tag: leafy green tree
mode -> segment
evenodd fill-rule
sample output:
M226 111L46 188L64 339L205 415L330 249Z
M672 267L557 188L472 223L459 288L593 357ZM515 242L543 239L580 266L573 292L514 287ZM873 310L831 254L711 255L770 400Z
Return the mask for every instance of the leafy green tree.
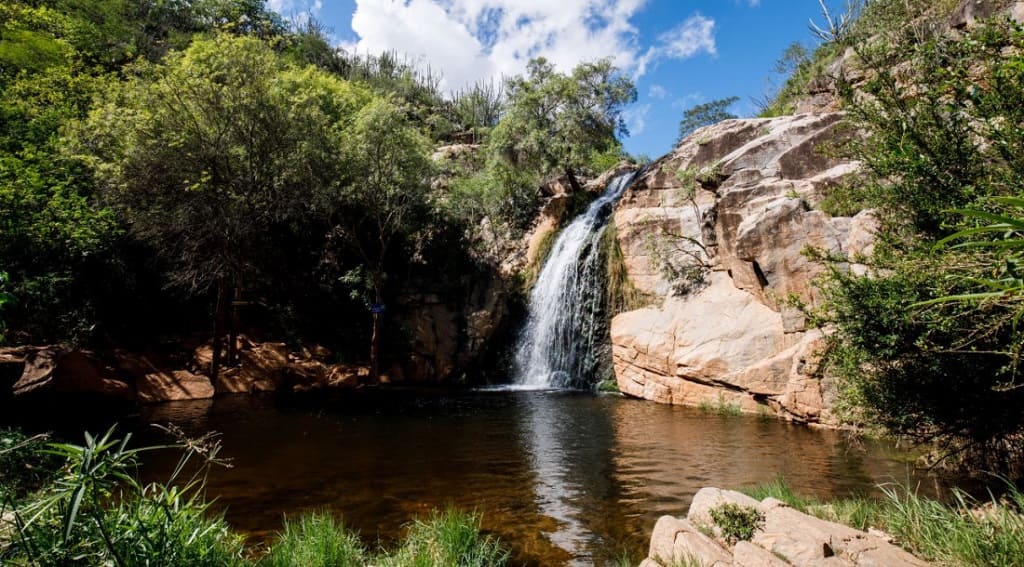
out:
M339 217L344 220L334 229L341 241L355 248L361 263L353 277L365 284L372 295L368 299L378 307L372 310L373 326L370 353L370 365L373 376L378 377L387 278L389 261L399 252L398 243L403 243L406 262L413 256L419 231L426 225L427 199L433 166L428 153L429 142L409 121L402 109L390 101L378 99L365 106L357 115L346 133L348 145L344 154L346 163L354 174L342 189L338 203L344 209Z
M619 73L608 59L580 64L568 75L557 72L552 64L542 57L529 62L526 77L514 77L507 82L508 98L505 111L489 142L490 150L513 167L530 169L542 176L557 172L566 174L574 189L580 189L576 174L586 168L594 154L602 153L618 145L617 135L627 133L621 114L623 106L636 100L636 90L631 81Z
M740 99L734 96L696 105L684 111L679 127L679 134L678 141L681 141L699 128L712 125L725 120L738 118L727 110Z
M170 55L164 65L139 67L126 83L110 89L74 134L76 147L94 170L104 196L124 217L134 235L151 244L169 265L168 283L195 294L215 289L213 374L217 373L220 356L220 342L229 305L236 293L264 273L277 249L273 241L274 230L296 224L320 201L317 196L339 182L344 129L356 111L370 99L367 92L312 68L295 68L259 39L222 35L194 42L185 52Z
M829 316L836 329L830 360L846 388L847 399L864 420L945 449L944 455L976 466L1007 471L1022 462L1024 425L1019 408L1024 401L1020 364L1024 336L1018 323L1021 316L1019 205L1024 178L1024 138L1018 126L1024 118L1019 102L1024 92L1024 30L1012 24L994 22L969 30L964 37L939 36L914 44L896 38L855 46L859 57L871 71L871 78L861 87L870 97L843 84L844 103L854 126L867 135L851 144L855 155L868 168L863 183L836 192L873 208L882 228L870 263L873 277L857 277L837 268L827 288Z

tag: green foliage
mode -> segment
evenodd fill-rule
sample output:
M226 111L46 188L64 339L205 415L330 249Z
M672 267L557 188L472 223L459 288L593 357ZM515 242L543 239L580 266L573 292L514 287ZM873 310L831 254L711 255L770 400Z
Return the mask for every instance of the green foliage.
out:
M365 93L311 68L294 69L257 39L222 36L194 42L186 52L171 55L164 66L140 68L128 82L111 89L75 133L77 148L94 170L105 195L129 221L135 235L153 245L173 266L169 281L183 288L202 291L221 281L233 285L256 276L266 259L270 228L296 222L316 200L316 195L338 181L336 158L341 140L341 127L368 98Z
M318 512L302 516L297 520L285 519L283 532L279 534L267 553L257 564L261 567L291 567L300 565L311 567L359 567L369 564L366 551L356 534L345 529L343 525L327 512Z
M585 171L593 155L618 147L616 135L626 131L621 112L623 106L635 100L636 91L632 83L620 74L608 60L579 64L569 75L559 74L547 60L541 58L530 61L526 77L516 77L508 81L508 100L505 113L488 141L489 151L518 168L526 168L543 176L555 172Z
M734 96L696 105L685 110L679 126L678 141L681 141L695 131L703 127L712 125L725 120L738 118L727 110L740 99Z
M739 404L727 402L724 396L720 394L715 402L702 401L697 405L697 409L702 412L725 417L738 417L742 415L742 408Z
M42 451L47 441L47 435L29 436L15 428L0 428L0 508L17 501L46 484L53 476L60 463L59 459Z
M480 516L450 509L443 512L432 512L427 519L414 521L409 528L401 547L380 557L376 563L384 567L438 567L442 566L465 567L497 567L507 564L509 555L495 538L480 534Z
M723 538L731 545L741 541L751 541L756 531L762 528L764 524L764 514L754 508L742 506L734 503L725 503L710 510L711 518L720 530Z
M606 226L601 238L601 249L606 272L605 283L606 294L605 303L607 314L609 320L618 314L642 308L653 303L653 298L636 288L629 278L625 263L625 257L618 241L617 230L613 221Z
M207 518L202 496L205 473L210 464L216 463L219 446L210 436L176 444L184 453L178 466L166 483L141 484L134 475L139 454L158 447L129 448L129 436L118 440L111 429L97 438L86 433L84 445L52 443L44 451L67 461L56 478L33 498L14 510L17 533L9 547L0 551L0 558L10 565L117 565L220 566L241 564L241 540L229 532L224 520ZM186 473L190 468L197 470L190 476Z
M540 177L535 174L512 167L498 160L490 160L486 167L477 172L455 179L451 186L440 198L440 207L455 221L461 220L475 227L485 218L490 222L507 225L514 233L523 233L534 220L540 200L539 191Z
M863 530L873 527L893 535L899 545L923 559L945 565L983 566L988 565L1010 566L1018 564L1024 555L1024 495L1015 485L1007 483L1004 495L1000 498L993 496L987 501L980 501L955 488L948 503L925 497L907 487L896 485L882 485L882 499L851 498L823 501L798 495L779 477L767 484L742 490L759 501L769 497L778 499L798 510L826 520L844 524Z
M908 47L894 48L883 42L855 48L873 76L862 88L872 96L858 96L848 84L843 88L853 125L868 134L851 148L869 171L860 184L834 188L841 199L873 207L881 223L880 241L869 263L873 277L856 277L837 264L826 285L826 320L837 327L828 361L844 389L843 400L854 419L884 427L893 432L938 445L937 457L1009 471L1024 459L1024 418L1014 408L1024 402L1018 367L1024 338L1017 323L1022 312L1019 274L1020 188L1024 182L1024 137L1013 124L1024 119L1018 100L1024 92L1024 31L1010 23L996 22L974 28L961 37L931 36ZM895 68L908 62L914 71L896 76Z

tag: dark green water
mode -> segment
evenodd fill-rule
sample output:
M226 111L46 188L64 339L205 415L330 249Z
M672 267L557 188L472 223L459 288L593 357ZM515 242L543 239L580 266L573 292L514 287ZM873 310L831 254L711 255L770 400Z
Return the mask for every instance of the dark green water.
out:
M151 407L132 426L145 441L158 439L143 422L175 422L190 433L223 432L223 455L232 458L232 468L214 470L207 489L232 525L255 540L267 539L280 528L282 516L323 508L337 512L370 543L393 540L409 520L450 504L484 513L484 529L499 536L513 551L517 565L604 564L627 553L636 560L645 554L653 523L663 514L684 514L694 493L703 486L738 487L764 482L782 474L796 490L825 497L872 491L877 482L908 481L911 473L905 457L883 443L848 441L844 435L749 417L724 417L616 397L552 392L483 392L387 391L358 393L334 399L318 397L296 400L241 396ZM153 480L167 474L176 459L168 455L149 459L144 474Z

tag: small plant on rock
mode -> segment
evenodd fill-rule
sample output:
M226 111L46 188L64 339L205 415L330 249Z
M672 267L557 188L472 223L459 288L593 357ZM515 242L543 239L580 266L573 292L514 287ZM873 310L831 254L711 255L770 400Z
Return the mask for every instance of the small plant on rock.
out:
M759 511L751 507L741 506L734 503L726 503L710 510L710 514L714 522L721 531L722 536L731 546L739 541L748 541L752 539L755 532L764 526L764 515Z

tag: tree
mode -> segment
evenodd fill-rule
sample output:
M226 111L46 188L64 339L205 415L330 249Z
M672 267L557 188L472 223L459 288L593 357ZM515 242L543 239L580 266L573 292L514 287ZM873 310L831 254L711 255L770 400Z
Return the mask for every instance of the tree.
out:
M372 377L378 377L388 265L398 242L415 238L423 223L433 164L429 156L427 139L410 124L403 109L390 101L378 99L365 106L358 114L346 134L348 145L344 156L351 170L358 173L342 189L338 203L342 210L335 231L339 241L354 247L361 261L361 269L350 273L350 279L357 280L371 291L373 328L371 337L370 362ZM406 254L412 255L410 247L405 249Z
M621 115L622 107L636 100L636 90L631 81L620 74L608 59L578 65L569 75L558 73L546 59L538 58L529 62L527 76L510 79L507 85L508 99L506 111L490 140L491 150L516 167L528 168L542 175L558 172L564 173L575 190L580 188L576 173L587 165L594 154L603 153L618 145L617 135L628 133Z
M145 241L169 264L168 283L195 294L215 290L212 375L216 376L228 307L237 293L267 269L274 230L294 224L321 201L316 197L342 180L342 130L370 95L364 90L309 67L295 68L257 38L222 36L194 42L186 52L169 55L165 65L141 65L126 83L111 89L74 134L75 147L93 168L105 199L123 214L133 234ZM234 358L235 340L229 340L229 363Z
M715 100L705 103L696 105L684 111L679 127L679 135L678 142L680 142L699 128L712 125L725 120L738 118L729 111L729 107L738 101L738 97L734 96Z

